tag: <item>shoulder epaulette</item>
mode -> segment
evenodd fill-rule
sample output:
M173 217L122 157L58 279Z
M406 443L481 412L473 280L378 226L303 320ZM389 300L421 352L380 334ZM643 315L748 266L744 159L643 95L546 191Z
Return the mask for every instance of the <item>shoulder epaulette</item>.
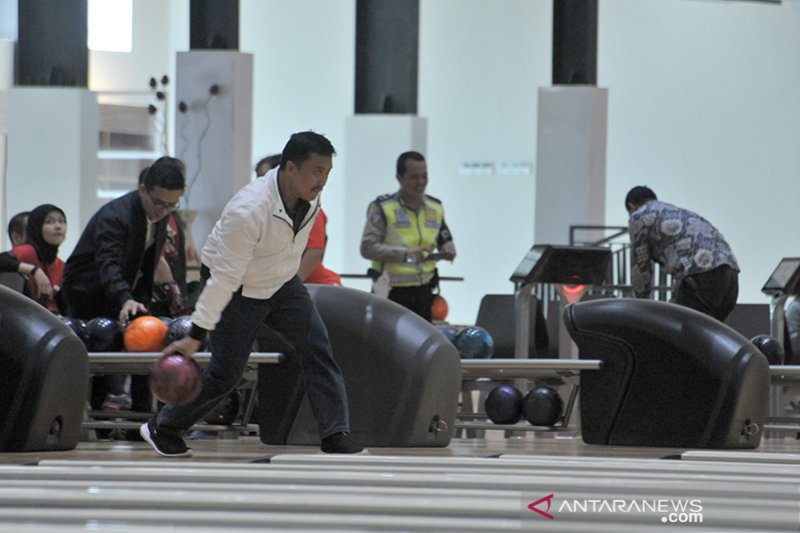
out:
M442 204L441 200L440 200L437 198L426 194L425 197L428 200L430 200L437 203Z
M378 196L374 201L376 203L381 203L388 200L394 199L395 195L395 193L389 193Z

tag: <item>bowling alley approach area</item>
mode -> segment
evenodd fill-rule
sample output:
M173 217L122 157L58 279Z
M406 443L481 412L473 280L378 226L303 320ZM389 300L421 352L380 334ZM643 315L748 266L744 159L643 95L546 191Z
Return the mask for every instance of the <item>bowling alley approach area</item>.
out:
M321 455L315 446L264 446L256 436L192 440L193 457L182 460L159 458L142 442L80 442L75 450L61 452L0 454L0 531L366 531L633 531L797 531L800 459L794 439L768 440L754 451L691 451L681 448L587 446L574 437L540 434L508 439L499 431L489 431L484 438L457 438L444 448L370 448L370 455L354 456Z

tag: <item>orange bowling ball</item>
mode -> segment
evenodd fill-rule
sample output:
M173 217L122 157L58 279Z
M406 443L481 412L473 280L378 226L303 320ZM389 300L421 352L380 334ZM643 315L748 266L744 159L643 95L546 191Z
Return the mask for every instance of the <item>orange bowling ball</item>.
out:
M443 321L446 319L449 310L447 302L441 295L435 295L432 306L432 319L435 321Z
M141 316L129 323L124 333L124 344L127 351L132 352L157 352L163 349L168 327L161 319L153 316Z

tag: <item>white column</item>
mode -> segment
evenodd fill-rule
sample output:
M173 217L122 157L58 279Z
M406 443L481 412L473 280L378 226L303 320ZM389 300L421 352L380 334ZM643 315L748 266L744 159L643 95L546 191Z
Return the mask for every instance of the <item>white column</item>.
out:
M8 110L7 170L5 193L5 213L7 218L21 211L28 211L41 204L50 203L64 209L68 222L67 240L61 245L59 255L65 259L69 256L88 220L103 202L96 197L98 169L97 154L99 142L99 111L95 94L85 88L55 87L15 87L9 91Z
M420 152L427 158L427 119L410 115L362 114L346 118L345 141L347 152L345 179L345 190L348 208L345 215L345 257L343 273L365 274L370 263L360 256L360 240L365 221L368 204L378 196L398 190L399 185L395 177L397 157L403 152L413 150ZM361 284L346 281L347 285L362 288Z
M538 128L534 244L569 244L569 225L605 225L606 155L608 89L589 86L556 86L539 89L538 102Z
M187 188L182 207L198 211L190 230L195 247L200 250L226 204L238 190L249 182L253 174L251 166L253 107L253 55L232 51L215 50L182 52L177 54L175 106L177 110L175 121L175 155L186 164ZM186 111L180 111L182 102Z
M8 91L13 84L13 60L14 42L9 40L0 38L0 197L4 197L6 173L7 148L8 108ZM7 241L7 231L0 231L0 249L5 250L9 249L10 245ZM0 220L2 224L5 228L9 217L6 214L4 201L0 203Z

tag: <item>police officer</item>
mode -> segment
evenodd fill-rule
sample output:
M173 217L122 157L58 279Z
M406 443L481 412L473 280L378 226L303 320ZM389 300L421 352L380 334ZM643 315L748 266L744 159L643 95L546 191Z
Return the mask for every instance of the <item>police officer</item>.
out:
M436 261L440 259L452 260L457 256L453 240L444 218L444 210L440 200L425 194L428 179L427 166L424 156L417 151L403 152L398 158L396 177L401 187L397 192L381 196L370 203L360 248L362 257L372 260L371 274L378 279L376 286L383 282L388 284L388 298L413 311L431 322L431 309L434 296L438 291L438 280Z

